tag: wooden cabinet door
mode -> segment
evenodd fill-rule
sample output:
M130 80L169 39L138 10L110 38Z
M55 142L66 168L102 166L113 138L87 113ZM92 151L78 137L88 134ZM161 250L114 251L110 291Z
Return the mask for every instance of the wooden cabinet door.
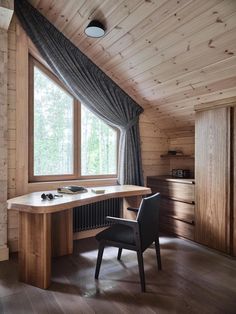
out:
M230 108L220 108L218 109L196 112L196 129L195 133L196 139L196 156L195 161L196 193L195 220L195 240L210 247L229 253L230 245L230 181Z

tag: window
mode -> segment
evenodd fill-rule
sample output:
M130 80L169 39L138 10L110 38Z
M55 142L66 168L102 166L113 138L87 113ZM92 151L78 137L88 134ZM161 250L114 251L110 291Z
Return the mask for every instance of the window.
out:
M117 131L113 129L99 119L90 111L86 107L82 105L81 108L81 175L89 175L116 174L117 144Z
M37 181L66 180L86 178L111 177L116 177L117 173L117 153L118 131L105 123L74 98L51 72L30 56L30 69L29 74L30 80L29 97L30 101L29 114L29 180L32 182Z

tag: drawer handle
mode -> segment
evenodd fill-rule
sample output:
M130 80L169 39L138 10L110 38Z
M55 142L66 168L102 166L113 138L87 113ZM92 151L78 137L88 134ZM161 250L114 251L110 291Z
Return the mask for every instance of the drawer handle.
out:
M171 215L167 215L167 217L168 217L184 222L192 225L196 224L194 222L194 220L190 220L177 217L179 216Z

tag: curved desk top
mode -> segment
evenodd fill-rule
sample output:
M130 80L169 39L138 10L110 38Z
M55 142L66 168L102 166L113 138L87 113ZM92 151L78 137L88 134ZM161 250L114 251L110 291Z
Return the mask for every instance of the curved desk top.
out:
M59 197L52 200L42 200L40 195L46 191L36 192L10 199L7 201L8 205L8 209L16 210L22 212L34 213L35 214L52 213L61 211L75 207L84 205L112 198L127 197L150 194L152 189L146 187L142 187L133 185L117 185L115 186L95 187L91 188L87 188L88 192L77 194L63 194L63 197ZM103 189L106 191L102 194L97 194L91 191L93 189ZM47 191L46 193L58 194L57 191Z

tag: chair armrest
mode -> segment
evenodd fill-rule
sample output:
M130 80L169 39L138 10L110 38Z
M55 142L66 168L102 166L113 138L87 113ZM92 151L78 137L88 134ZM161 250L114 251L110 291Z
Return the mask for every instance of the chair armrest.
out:
M135 212L138 212L139 208L128 207L127 210Z
M125 225L130 227L136 230L138 227L139 226L137 221L136 220L126 219L114 217L108 216L106 218L107 222L108 221L119 224Z

